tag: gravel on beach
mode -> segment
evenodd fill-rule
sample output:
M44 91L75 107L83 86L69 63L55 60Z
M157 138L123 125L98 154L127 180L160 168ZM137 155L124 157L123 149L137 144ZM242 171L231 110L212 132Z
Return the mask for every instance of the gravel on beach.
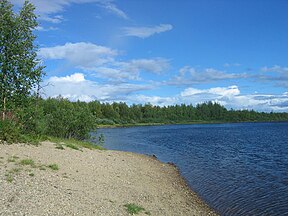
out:
M22 144L0 144L0 215L6 216L13 215L25 216L64 215L108 215L130 215L124 205L133 203L143 208L138 215L155 215L172 216L185 215L189 216L196 215L217 215L193 192L188 187L176 168L172 165L162 163L153 157L127 152L104 150L91 150L87 149L75 150L67 147L63 150L55 148L56 144L49 142L44 142L37 146Z

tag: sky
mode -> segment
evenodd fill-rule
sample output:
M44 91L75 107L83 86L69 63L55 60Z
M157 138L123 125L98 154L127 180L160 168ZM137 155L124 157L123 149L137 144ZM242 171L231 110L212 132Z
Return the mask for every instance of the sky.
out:
M39 46L38 56L46 67L42 93L43 97L55 97L60 95L71 100L111 102L125 102L130 105L147 103L163 106L185 103L194 105L208 101L220 103L229 109L251 109L268 112L288 112L288 0L282 0L40 0L30 0L36 7L39 25L35 31L37 37L36 42ZM24 0L11 0L17 9L23 4Z

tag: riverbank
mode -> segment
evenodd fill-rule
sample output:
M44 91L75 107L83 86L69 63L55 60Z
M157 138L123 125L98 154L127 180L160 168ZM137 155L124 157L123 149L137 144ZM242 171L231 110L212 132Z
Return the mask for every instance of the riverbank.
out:
M152 157L126 152L111 151L107 150L72 149L65 146L63 151L58 145L49 142L43 142L39 147L21 144L5 145L1 144L0 159L0 215L125 215L129 215L128 210L132 209L132 203L144 209L138 215L217 215L190 190L174 166L162 163Z
M193 122L176 122L158 123L139 123L131 124L133 123L121 124L102 125L97 125L98 130L99 129L104 128L118 128L133 127L152 126L171 125L190 125L209 124L229 124L248 123L284 123L288 121L195 121Z

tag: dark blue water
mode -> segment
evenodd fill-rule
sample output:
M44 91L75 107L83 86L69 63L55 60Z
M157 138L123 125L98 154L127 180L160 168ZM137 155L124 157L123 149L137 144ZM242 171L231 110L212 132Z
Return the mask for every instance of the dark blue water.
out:
M216 124L194 125L175 125L106 129L99 129L97 133L104 133L106 140L105 147L109 149L128 151L151 155L153 154L157 155L158 159L164 162L172 162L176 164L192 189L207 203L218 212L222 215L288 215L288 123L241 123L239 124Z

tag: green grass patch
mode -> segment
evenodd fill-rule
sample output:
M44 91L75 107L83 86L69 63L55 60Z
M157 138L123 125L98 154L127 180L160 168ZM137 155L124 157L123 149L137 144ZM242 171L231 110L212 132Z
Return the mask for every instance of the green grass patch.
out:
M65 146L72 149L76 150L80 150L80 148L72 143L66 143Z
M9 169L9 173L14 174L20 173L19 172L23 169L16 167L18 168L14 168L10 170Z
M29 165L34 167L35 166L35 162L31 159L24 159L22 160L21 160L19 164L22 165L27 165L25 166Z
M56 164L51 164L47 166L49 168L55 171L58 170L59 170L59 166Z
M46 169L45 165L40 165L39 168L39 170L46 170Z
M129 203L131 204L126 204L123 206L127 208L126 209L128 213L133 215L136 214L140 213L140 212L145 210L144 208L140 206L133 203Z
M72 139L66 139L53 137L49 137L48 140L54 143L56 143L56 148L59 149L64 149L65 146L72 149L77 150L81 150L81 148L86 148L91 150L96 149L100 150L104 150L106 149L98 145L96 145L90 142L78 140Z
M30 178L31 177L35 176L35 174L33 173L29 173Z
M57 143L56 145L55 143L55 148L57 149L64 150L65 149L62 144Z
M11 157L6 160L10 163L15 162L16 162L16 159L15 159Z
M14 179L12 174L6 174L6 181L10 183L12 183Z

